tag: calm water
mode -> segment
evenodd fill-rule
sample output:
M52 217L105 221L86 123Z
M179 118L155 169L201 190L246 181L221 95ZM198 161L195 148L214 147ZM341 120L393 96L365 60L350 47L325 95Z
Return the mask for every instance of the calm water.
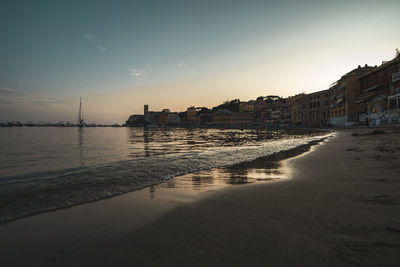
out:
M174 130L164 129L121 128L87 128L25 127L15 128L0 128L0 180L23 177L29 178L36 175L43 176L48 173L59 172L93 166L101 164L141 158L175 154L186 154L227 147L256 146L263 142L281 138L286 136L281 132L272 132L252 130L183 129Z
M322 137L316 136L288 135L281 131L249 130L187 129L101 128L72 128L22 127L18 128L0 128L0 221L44 211L109 197L160 183L180 175L192 173L190 181L199 181L192 186L200 185L210 177L202 177L199 171L228 166L253 160L279 151L286 150L308 143ZM240 177L229 176L225 182L240 181ZM254 172L255 181L262 175Z

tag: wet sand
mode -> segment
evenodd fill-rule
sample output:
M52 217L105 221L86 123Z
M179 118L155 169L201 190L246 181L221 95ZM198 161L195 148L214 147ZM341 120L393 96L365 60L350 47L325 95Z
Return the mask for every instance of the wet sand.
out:
M114 198L30 217L0 225L0 261L8 266L166 266L209 265L264 266L396 266L400 260L400 128L383 129L386 133L370 134L374 129L343 130L320 146L313 147L312 151L282 162L283 166L277 173L280 178L278 182L257 183L213 188L202 191L200 187L172 186L165 185L151 189L142 190ZM291 179L285 179L280 172L284 172ZM201 177L197 181L205 181Z

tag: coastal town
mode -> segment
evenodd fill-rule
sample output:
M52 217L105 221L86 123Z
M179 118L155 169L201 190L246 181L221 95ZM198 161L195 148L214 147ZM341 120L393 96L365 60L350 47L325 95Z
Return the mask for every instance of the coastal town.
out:
M400 267L400 0L346 0L340 1L302 0L172 0L58 1L6 0L1 2L0 19L0 267L138 266L159 267L221 266L244 267Z
M324 127L375 126L400 124L400 53L397 48L395 57L389 61L384 61L378 66L360 65L349 72L344 74L326 89L310 93L300 93L286 98L275 95L259 96L254 100L242 101L238 99L230 100L212 108L191 106L182 112L176 112L166 109L159 111L151 111L148 104L144 105L143 114L132 114L124 124L117 124L77 123L61 121L56 123L52 123L44 121L38 122L24 122L16 121L0 122L0 127L34 126L39 127L119 127L123 126L132 127L204 127L258 128L269 127L311 127L315 128Z
M184 112L173 112L166 108L161 111L150 111L148 105L144 105L144 115L131 115L126 122L126 126L141 126L156 127L160 126L215 127L221 126L228 127L257 127L280 126L320 127L373 126L399 124L400 116L400 54L397 49L395 59L383 62L378 66L360 65L356 68L343 75L326 89L308 94L302 93L285 98L273 95L261 96L254 100L243 102L238 99L227 101L222 104L212 108L191 106Z

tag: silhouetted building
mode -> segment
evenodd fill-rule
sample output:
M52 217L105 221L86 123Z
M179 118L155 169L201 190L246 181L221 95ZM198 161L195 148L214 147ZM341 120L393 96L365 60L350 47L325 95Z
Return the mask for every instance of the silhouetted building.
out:
M364 74L374 69L375 67L365 65L365 67L359 66L355 69L342 76L338 81L331 85L330 90L330 123L336 126L357 125L365 121L366 111L366 104L364 103L357 102L360 96L360 85L359 78Z
M232 112L228 110L223 110L223 109L212 113L212 123L215 125L236 125L238 126L249 125L253 124L254 120L254 116L253 113L248 113Z
M305 96L307 96L303 93L293 96L289 97L287 100L287 107L289 114L289 122L294 125L299 126L301 125L304 118L304 115L303 110L305 110Z
M302 111L303 114L302 125L309 127L321 127L326 126L329 122L329 90L324 90L316 92L305 95L304 108Z
M320 91L308 94L304 94L304 93L287 98L285 110L287 110L289 122L293 125L307 127L322 127L328 125L329 121L329 89Z
M398 121L398 113L392 113L399 109L398 102L399 97L400 79L399 75L400 69L400 56L398 55L392 60L387 62L383 62L380 66L360 77L360 98L359 103L366 103L367 107L368 121L370 125L378 125L392 123L392 121ZM396 100L396 106L393 105Z
M187 125L190 126L196 126L200 125L200 116L201 115L197 114L197 109L193 106L188 108L187 109Z

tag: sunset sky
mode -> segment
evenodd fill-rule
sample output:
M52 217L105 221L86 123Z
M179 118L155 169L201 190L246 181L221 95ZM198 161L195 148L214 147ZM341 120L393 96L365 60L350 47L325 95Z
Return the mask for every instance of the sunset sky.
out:
M400 48L400 0L294 1L236 1L232 0L140 1L97 1L2 1L0 12L0 121L18 120L23 121L76 121L80 97L83 98L84 117L87 122L108 123L123 123L132 113L143 113L143 104L149 104L151 110L170 109L174 111L183 111L190 106L214 106L226 100L237 98L244 101L271 94L285 97L303 92L307 93L326 89L342 75L360 65L380 65L382 61L393 59L396 48Z

